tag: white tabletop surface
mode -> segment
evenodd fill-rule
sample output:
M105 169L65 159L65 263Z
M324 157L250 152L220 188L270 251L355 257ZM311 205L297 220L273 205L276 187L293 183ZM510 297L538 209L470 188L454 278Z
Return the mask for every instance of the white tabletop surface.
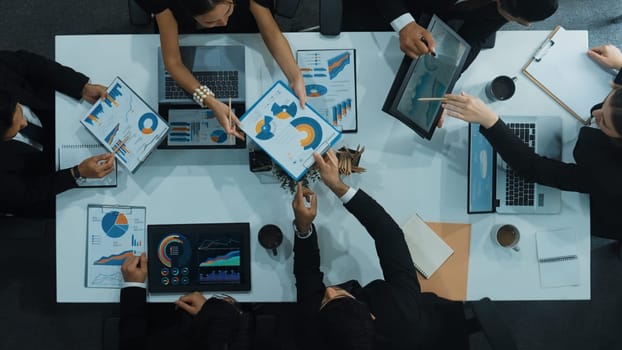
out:
M588 196L575 193L562 193L562 213L555 215L526 215L514 216L490 214L470 215L466 213L467 130L465 122L449 119L430 141L423 140L401 123L380 110L402 57L396 34L387 33L343 33L338 37L323 37L316 33L286 33L293 49L356 48L358 120L358 134L344 134L343 145L366 145L361 164L367 170L366 174L349 176L345 181L368 192L401 224L416 212L428 221L472 223L467 297L472 300L487 296L497 300L590 299L590 245ZM134 175L119 167L118 188L74 189L57 196L56 244L57 256L57 302L117 302L119 297L118 289L85 288L86 209L88 204L113 204L147 206L147 224L233 222L249 222L251 228L252 288L250 292L230 293L241 301L295 301L292 246L293 242L291 196L276 184L262 184L248 169L247 150L156 150ZM155 35L56 36L56 60L90 76L92 82L107 85L118 74L153 107L157 109L156 73L159 38ZM499 74L518 76L516 95L508 101L492 103L493 108L501 114L528 115L561 115L564 125L564 159L570 161L579 123L519 73L520 69L548 32L540 31L498 32L496 48L482 52L458 83L455 90L480 95L485 83ZM319 193L318 230L325 282L330 284L357 278L363 285L382 276L372 240L361 226L323 185L316 184L311 187ZM577 230L581 282L579 286L545 289L540 286L534 234L538 229L572 226ZM181 44L246 44L247 97L251 103L277 79L285 79L257 34L183 36ZM79 122L90 106L56 93L56 145L94 141ZM521 230L521 252L506 251L493 245L489 232L494 223L512 223ZM269 223L278 224L286 236L276 258L259 245L256 238L259 227ZM587 48L587 31L575 31L577 45ZM149 295L149 301L172 301L180 295ZM595 103L603 96L593 96Z

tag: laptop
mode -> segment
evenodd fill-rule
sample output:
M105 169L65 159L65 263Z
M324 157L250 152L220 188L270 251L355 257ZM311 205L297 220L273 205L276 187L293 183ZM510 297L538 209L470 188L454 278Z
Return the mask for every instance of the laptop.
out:
M245 148L246 144L243 140L229 138L217 121L211 110L199 107L193 99L191 95L181 88L166 70L160 49L158 56L158 113L167 120L171 127L168 135L158 148L200 149L205 148ZM227 105L231 99L233 113L240 117L245 111L246 94L245 47L240 45L221 45L219 46L181 46L180 51L183 63L192 73L201 85L206 85L213 91L217 99Z
M229 98L234 102L245 102L245 47L240 45L232 45L228 46L181 46L180 51L183 63L188 68L201 84L209 87L220 101L227 103ZM191 95L180 87L166 70L160 49L158 59L158 96L159 104L195 104Z
M561 190L532 182L520 176L510 167L501 158L480 132L478 124L469 124L469 148L467 210L468 214L477 213L487 213L496 212L502 214L550 214L559 213L561 209ZM561 136L562 128L561 119L556 116L531 117L508 116L501 119L531 148L539 155L552 159L561 160L562 142Z

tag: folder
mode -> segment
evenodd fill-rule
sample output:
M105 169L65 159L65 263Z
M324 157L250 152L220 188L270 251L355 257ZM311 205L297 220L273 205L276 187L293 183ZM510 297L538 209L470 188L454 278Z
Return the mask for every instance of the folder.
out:
M522 69L523 74L579 121L584 124L588 124L589 112L592 106L604 99L611 89L609 82L613 79L611 73L603 68L587 56L587 46L577 45L575 36L558 25L546 38Z

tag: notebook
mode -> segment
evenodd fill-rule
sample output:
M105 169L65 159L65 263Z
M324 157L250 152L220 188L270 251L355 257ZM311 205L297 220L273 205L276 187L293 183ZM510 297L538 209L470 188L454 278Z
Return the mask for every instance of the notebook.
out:
M426 278L430 278L439 267L454 253L453 249L446 244L421 218L418 214L414 214L402 228L404 235L411 257L416 268Z
M576 233L570 229L560 229L556 230L542 231L536 233L537 254L539 263L540 277L542 287L546 288L566 286L579 285L579 264L576 237Z
M145 251L146 213L146 207L141 207L106 205L89 205L87 209L87 238L86 287L103 288L121 288L123 279L120 268L126 258L138 255Z
M90 157L108 152L104 147L98 144L64 144L59 149L59 169L67 169L79 164L86 159ZM117 176L116 159L115 161L115 169L108 175L102 178L86 178L85 181L78 184L79 187L117 187Z

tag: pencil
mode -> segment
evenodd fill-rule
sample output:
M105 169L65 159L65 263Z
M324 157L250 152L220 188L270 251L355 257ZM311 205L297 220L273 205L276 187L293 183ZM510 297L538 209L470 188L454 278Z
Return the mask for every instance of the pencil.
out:
M443 97L442 98L428 97L427 97L417 98L418 101L444 101L447 99Z
M232 114L231 101L231 97L229 97L228 104L229 109L228 118L229 128L232 128ZM230 133L229 135L228 133L228 138L229 144L232 144L232 136L234 136Z

